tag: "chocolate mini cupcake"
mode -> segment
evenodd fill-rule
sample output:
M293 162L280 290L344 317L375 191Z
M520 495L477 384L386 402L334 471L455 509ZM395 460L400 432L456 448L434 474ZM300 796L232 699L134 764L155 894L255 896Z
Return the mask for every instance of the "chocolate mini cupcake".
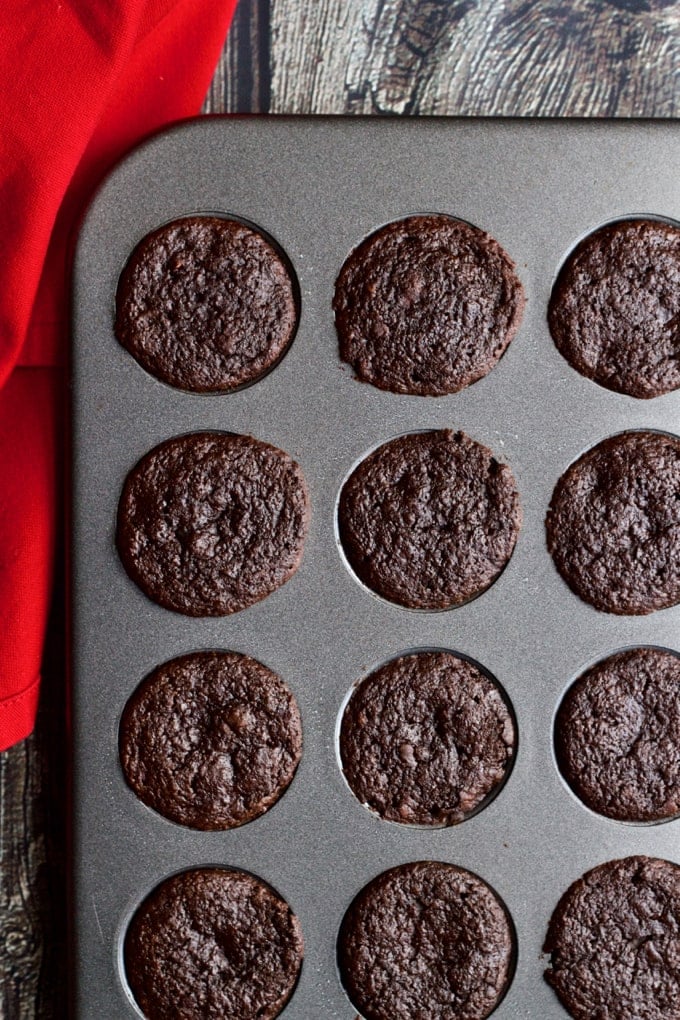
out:
M680 656L654 647L640 647L612 655L592 667L572 685L561 703L555 722L555 750L561 772L578 797L591 809L610 818L632 822L652 822L672 817L680 812Z
M146 1020L224 1020L228 1017L243 1020L272 1020L279 1015L293 993L302 964L303 942L299 922L286 902L261 880L244 872L219 868L204 868L179 873L160 884L140 906L131 921L124 941L124 964L129 987Z
M548 317L551 332L558 350L577 371L610 390L640 398L652 398L680 387L680 228L664 222L638 219L615 222L592 233L579 244L563 266L551 296Z
M504 780L511 766L515 745L515 728L511 713L496 684L474 664L445 651L408 654L390 661L363 680L354 691L344 711L340 733L340 749L343 771L352 790L359 800L387 820L422 825L451 825L462 821L482 805Z
M526 300L511 258L488 233L447 215L419 215L393 222L373 233L349 255L337 279L333 304L340 343L340 357L353 367L359 379L391 392L433 396L455 393L486 375L498 362L518 330Z
M444 430L405 434L375 449L355 469L341 490L338 513L339 533L347 559L361 581L384 598L409 608L444 609L462 604L480 594L494 582L509 561L519 533L522 516L515 480L509 467L498 462L489 449L461 432Z
M294 336L297 320L296 298L291 273L280 254L262 234L240 222L214 216L188 216L165 225L143 238L132 254L119 280L116 302L115 332L119 341L148 372L172 386L195 392L226 392L258 380L280 359Z
M592 1020L597 1017L609 1020L680 1020L680 866L665 860L636 856L603 864L588 872L569 887L553 913L544 947L551 958L551 966L545 976L573 1020Z
M206 432L180 436L161 443L140 460L126 478L118 509L117 547L126 571L147 596L164 607L191 616L223 616L242 610L266 597L290 579L301 561L309 514L307 490L300 466L281 450L248 436Z
M279 799L291 782L301 757L302 741L300 713L292 693L277 675L251 657L231 652L199 652L173 659L154 670L133 693L122 715L119 738L120 758L127 783L143 802L172 821L200 830L231 829L260 816Z
M585 453L566 470L555 488L546 519L547 544L559 573L577 595L600 610L618 614L640 615L675 605L680 598L680 439L667 434L648 431L631 431L608 438Z
M365 1020L482 1020L493 1012L508 988L512 976L514 941L512 924L503 903L484 881L466 870L445 863L426 861L396 867L379 875L358 894L345 915L338 939L338 958L343 983L353 1004Z

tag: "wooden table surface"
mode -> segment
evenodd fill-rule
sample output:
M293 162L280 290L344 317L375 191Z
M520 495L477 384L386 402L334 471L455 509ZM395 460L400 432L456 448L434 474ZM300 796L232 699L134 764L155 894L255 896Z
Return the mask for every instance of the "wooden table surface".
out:
M420 114L677 117L680 112L680 2L673 0L369 0L242 0L205 104L204 112L249 112L283 114ZM65 694L63 588L60 584L49 635L40 714L35 735L0 757L0 1019L5 1020L50 1020L66 1016L67 763Z

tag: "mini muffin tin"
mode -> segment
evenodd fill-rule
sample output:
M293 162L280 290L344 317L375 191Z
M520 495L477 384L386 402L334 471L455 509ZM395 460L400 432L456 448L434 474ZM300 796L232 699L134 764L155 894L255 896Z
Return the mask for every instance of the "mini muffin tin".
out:
M680 391L647 402L613 393L580 376L558 353L547 330L546 313L551 286L564 257L585 234L613 219L644 214L680 219L680 133L671 122L203 118L153 138L112 171L85 219L75 260L73 384L73 821L74 1015L80 1020L139 1017L126 986L120 954L127 922L143 898L165 877L185 868L221 864L254 872L285 897L301 921L307 949L299 985L283 1014L287 1020L351 1020L356 1016L337 975L335 940L345 910L362 886L389 866L422 859L449 861L481 875L505 901L517 931L515 979L493 1018L555 1020L567 1016L541 975L548 961L540 953L551 913L563 891L589 868L613 858L642 853L680 862L680 819L657 825L627 825L593 815L571 793L556 768L552 743L553 716L564 691L587 666L616 650L642 643L677 649L680 640L680 606L640 618L603 614L577 599L558 575L546 550L543 521L557 477L584 451L612 433L635 428L680 429ZM282 448L300 462L310 488L312 515L302 566L292 580L261 603L228 618L190 619L153 605L130 581L117 557L114 542L117 503L126 473L144 453L169 436L209 429L248 433ZM339 359L331 305L335 278L349 251L379 225L420 212L446 212L487 230L514 258L528 298L522 326L504 357L488 376L460 393L440 398L397 396L358 382ZM338 548L335 519L338 490L355 464L372 448L406 431L446 427L463 430L510 464L520 491L525 519L511 562L492 587L469 604L444 612L410 611L378 599L355 580ZM139 239L172 218L198 212L225 214L253 223L276 240L290 259L300 285L301 311L297 335L278 367L255 385L228 395L200 396L174 390L148 375L117 343L113 331L114 298L120 270ZM283 676L301 706L304 742L302 763L287 793L263 816L237 830L203 834L172 824L139 802L123 780L116 747L120 715L130 694L155 665L199 648L234 650L255 657ZM518 754L509 780L486 808L457 827L426 829L385 822L358 804L341 775L337 753L337 718L351 686L385 660L417 648L445 648L475 659L497 679L513 705L518 727Z

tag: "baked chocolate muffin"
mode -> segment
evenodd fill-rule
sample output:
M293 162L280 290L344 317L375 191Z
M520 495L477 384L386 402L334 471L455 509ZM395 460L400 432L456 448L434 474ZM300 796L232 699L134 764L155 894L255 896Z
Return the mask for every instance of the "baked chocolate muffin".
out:
M117 290L115 330L118 340L147 371L170 385L194 392L228 392L258 379L278 361L293 338L297 321L296 298L291 274L280 254L260 233L239 221L213 216L189 216L166 224L143 238L133 252L121 276Z
M680 228L664 222L638 219L615 222L592 233L579 244L563 266L552 293L548 316L550 329L557 348L577 371L610 390L640 398L652 398L680 387Z
M162 442L142 458L127 476L118 508L117 547L126 571L147 596L163 607L191 616L223 616L248 608L284 584L295 573L301 560L309 513L307 490L300 466L280 449L248 436L205 431L181 436Z
M555 488L546 519L547 545L560 574L577 595L600 610L617 614L641 615L677 604L680 599L680 440L668 434L641 430L621 433L603 441L578 458L561 477Z
M544 949L551 957L551 966L545 976L569 1014L576 1020L639 1020L680 1020L680 866L665 860L636 856L603 864L591 870L571 885L560 901L551 919Z
M406 607L428 609L451 608L472 599L491 585L509 561L520 529L522 516L516 484L510 468L498 462L489 449L461 432L442 430L407 434L382 445L366 457L353 472L341 490L338 514L339 533L349 564L364 583L384 598Z
M476 875L449 864L427 861L399 866L379 875L358 894L343 919L338 942L338 957L343 983L354 1006L365 1020L483 1020L491 1014L507 990L513 973L514 931L505 907L490 887Z
M340 357L351 365L360 379L391 392L433 396L454 393L483 377L494 367L517 332L525 305L524 293L511 259L491 236L480 229L446 215L419 215L393 222L373 233L349 255L337 279L333 304L340 343Z
M560 770L578 797L591 809L610 818L632 822L653 822L672 817L680 812L680 656L654 647L641 647L617 653L596 664L574 683L561 703L555 722L555 749Z
M293 993L302 964L303 942L299 922L285 901L261 880L245 872L219 868L202 868L177 874L160 884L139 907L130 924L123 944L126 976L135 999L147 1020L223 1020L237 1017L241 1020L271 1020L279 1015Z
M346 707L341 724L340 748L343 771L356 798L387 820L423 825L450 825L460 822L476 810L505 779L512 763L516 737L512 715L496 684L472 663L445 651L406 654L377 669L356 687Z
M277 675L253 658L232 652L198 652L173 659L154 670L133 693L122 715L119 737L120 760L127 783L143 802L174 822L200 830L230 829L258 817L278 800L291 782L301 757L302 741L300 713L292 693Z

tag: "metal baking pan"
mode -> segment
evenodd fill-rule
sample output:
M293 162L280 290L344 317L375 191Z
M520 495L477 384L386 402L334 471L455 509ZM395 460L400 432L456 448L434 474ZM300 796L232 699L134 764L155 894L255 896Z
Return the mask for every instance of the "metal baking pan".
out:
M638 827L602 819L584 808L559 777L552 750L552 716L565 689L586 666L614 650L635 644L678 645L680 606L641 618L600 614L573 595L558 575L546 550L543 521L555 481L573 459L606 436L628 428L678 429L680 392L644 402L610 392L579 376L555 350L545 322L550 288L563 258L583 235L607 221L637 213L680 219L680 130L671 122L216 118L191 121L149 141L113 170L85 219L75 262L73 385L73 837L76 1018L115 1020L139 1015L126 989L119 958L126 924L139 902L164 876L195 865L224 864L251 870L287 898L302 924L307 951L298 988L283 1014L287 1020L349 1020L356 1015L336 974L335 941L344 911L358 890L376 874L398 863L428 858L454 862L482 875L506 901L518 934L515 980L494 1018L556 1020L566 1015L543 979L542 945L549 917L562 891L586 870L608 859L641 852L680 862L680 821ZM202 428L248 433L281 447L301 462L311 491L312 520L301 569L282 589L246 611L224 619L189 619L155 606L128 579L113 548L116 508L124 476L142 454L167 437ZM515 259L529 299L521 329L501 362L486 378L456 395L436 399L393 395L359 383L339 360L331 304L335 278L348 252L377 226L413 212L447 212L489 231ZM372 447L407 430L461 428L510 463L520 489L525 521L514 555L497 583L475 601L449 612L411 612L375 598L353 578L336 546L335 501L348 470ZM198 396L173 390L151 377L117 344L111 327L118 274L138 239L163 222L198 210L230 214L258 225L284 248L299 279L302 309L297 337L280 365L256 385L230 395ZM222 833L196 833L168 822L138 801L123 780L117 756L117 725L128 695L154 666L181 653L208 647L249 653L281 674L298 698L304 725L304 758L290 789L270 812L239 829ZM508 783L486 809L457 827L430 830L385 823L356 802L341 775L336 752L336 718L350 687L376 665L409 648L445 647L476 659L497 678L513 704L519 731L518 759Z

